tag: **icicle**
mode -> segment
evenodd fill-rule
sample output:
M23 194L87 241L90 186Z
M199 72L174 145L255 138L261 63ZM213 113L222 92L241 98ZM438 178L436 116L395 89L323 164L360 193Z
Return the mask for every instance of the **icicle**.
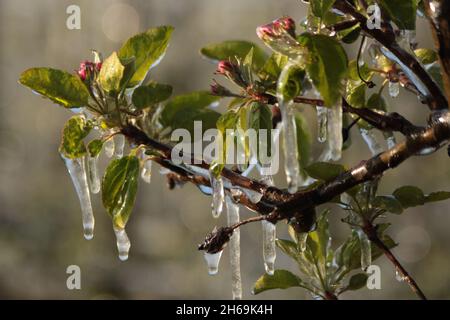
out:
M114 156L117 158L122 158L124 153L125 142L125 138L123 135L119 134L115 136L115 145Z
M324 107L321 107L317 106L316 108L317 112L318 124L318 140L321 144L327 140L327 116L328 108Z
M121 228L114 227L114 231L116 236L119 258L122 262L128 259L129 251L131 244L129 239L126 233L125 229Z
M395 273L395 277L397 281L402 282L406 281L407 280L407 276L404 276L398 268L396 267Z
M212 212L213 217L215 218L219 218L222 212L223 208L224 196L225 198L224 190L224 186L222 177L220 177L216 178L212 173L210 176L211 184L213 191Z
M238 227L233 233L229 242L230 254L230 260L232 276L232 296L234 300L238 300L242 299L242 285L241 281L240 260L240 231ZM238 204L234 203L230 196L227 196L226 199L227 215L228 225L230 226L235 224L240 221L239 212L239 208Z
M283 149L285 160L285 170L288 186L288 191L291 193L295 193L300 185L300 172L297 142L297 131L295 119L295 113L293 100L285 100L283 91L284 85L288 80L290 69L294 66L291 62L287 63L282 72L278 81L277 90L277 94L278 102L282 118L281 124L283 135Z
M387 132L384 134L386 142L388 149L391 149L395 147L396 143L396 139L393 133L391 132Z
M335 107L329 108L328 113L328 122L327 126L328 130L328 139L329 143L331 160L337 161L340 160L342 153L343 138L342 133L342 122L343 112L342 107L340 101Z
M141 177L146 183L150 183L151 182L152 166L152 161L150 160L144 160L141 173Z
M361 253L361 267L364 272L372 263L372 260L371 243L367 236L362 229L358 229L357 232L360 241Z
M362 128L358 129L360 130L361 135L369 148L372 154L373 155L377 155L382 152L383 152L383 149L376 136L373 130L369 130Z
M263 194L253 190L249 189L242 188L242 190L252 203L256 204L256 203L260 202L261 198L262 198Z
M89 240L93 238L94 226L95 222L93 213L92 208L87 176L85 165L85 158L72 159L66 158L62 156L64 160L69 173L71 177L73 183L80 202L82 214L83 227L84 231L84 235L85 239Z
M222 256L223 251L222 251L212 254L205 252L204 256L207 263L209 276L210 275L216 275L218 272L219 268L218 268L221 256Z
M265 220L262 221L263 233L263 256L265 268L266 273L270 275L274 275L274 265L276 257L276 247L275 243L276 235L276 228L275 224Z
M101 189L101 185L99 176L98 171L98 156L92 157L89 156L88 159L89 179L90 185L90 189L93 194L97 194L100 190Z
M400 86L398 81L394 82L390 81L389 84L389 95L394 98L398 96L400 91Z
M114 139L112 138L110 138L104 142L104 145L105 155L110 158L114 155L115 151L115 146Z

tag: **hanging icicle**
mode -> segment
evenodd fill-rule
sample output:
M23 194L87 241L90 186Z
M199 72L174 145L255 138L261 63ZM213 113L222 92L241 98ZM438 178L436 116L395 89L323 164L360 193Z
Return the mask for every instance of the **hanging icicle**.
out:
M281 73L278 81L277 90L277 97L280 111L282 116L281 125L283 136L283 149L285 161L285 170L289 192L293 193L297 192L300 185L300 172L297 139L297 131L295 117L294 103L292 99L288 100L285 100L284 87L288 80L291 69L295 64L288 62Z
M371 152L374 156L379 154L384 151L377 137L375 134L374 130L368 130L364 128L360 128L359 130L364 140Z
M229 244L230 255L230 259L232 278L232 296L234 300L238 300L242 299L242 285L241 281L240 260L240 232L239 228L234 230L233 234L230 239ZM231 196L227 196L226 199L228 227L240 222L239 211L239 206L233 200Z
M101 185L100 178L98 172L98 155L93 157L89 156L88 158L88 162L89 178L90 189L93 194L97 194L100 190L101 189Z
M217 177L217 179L211 172L210 177L211 184L213 191L212 210L212 214L214 218L219 218L223 210L223 204L225 195L224 192L224 185L223 180L221 176Z
M364 272L372 263L372 258L371 243L369 239L363 230L359 228L357 232L359 238L361 250L361 267Z
M324 107L317 106L316 108L317 112L318 128L318 140L320 143L324 143L327 139L327 118L328 108Z
M116 237L118 252L119 260L124 261L128 259L129 251L131 244L129 239L124 228L118 228L114 226L114 230Z
M274 275L274 265L276 257L276 246L275 242L276 238L276 228L275 224L265 220L262 221L263 237L263 257L265 268L266 273L270 275Z
M115 143L114 157L118 158L122 158L124 153L125 142L125 138L124 135L120 134L118 134L114 137Z
M219 269L219 265L220 259L222 255L223 251L219 251L219 252L213 254L205 252L204 256L207 263L209 276L210 275L215 275L218 273Z
M65 162L67 168L70 175L80 202L81 209L82 213L82 217L84 234L85 239L89 240L93 238L94 227L95 223L91 202L87 175L85 165L85 157L74 159L65 158L63 155L61 155Z
M395 98L399 95L400 91L400 85L398 81L395 82L391 81L390 80L388 87L389 91L389 95L394 98Z
M341 100L339 98L339 102L333 107L328 109L328 121L327 125L328 131L328 139L329 143L331 160L337 161L341 159L342 153L343 137L342 133L343 117L343 112L341 104Z
M104 146L105 154L108 158L110 158L114 155L115 151L115 143L113 137L110 138L104 142Z
M144 160L143 162L141 174L141 178L147 183L149 183L151 182L152 168L152 161L150 160Z

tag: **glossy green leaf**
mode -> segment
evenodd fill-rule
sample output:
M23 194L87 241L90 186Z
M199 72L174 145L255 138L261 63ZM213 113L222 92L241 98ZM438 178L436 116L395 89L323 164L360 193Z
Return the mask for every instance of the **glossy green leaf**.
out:
M347 83L346 97L346 101L353 107L357 108L361 108L365 106L366 100L365 96L366 92L366 83L362 83L355 85L353 82L349 81Z
M239 59L243 60L251 49L253 48L254 52L253 59L253 66L255 71L259 70L264 64L267 58L266 53L262 49L252 42L235 40L231 40L222 42L210 44L202 48L200 52L203 56L216 62L223 60L233 60L237 57Z
M350 290L355 291L353 290L358 290L366 286L368 277L368 275L364 273L358 273L360 274L356 274L351 277L348 285L346 288L346 290Z
M258 279L255 284L252 293L254 294L258 294L265 291L275 289L287 289L293 287L301 287L305 288L306 284L300 278L289 271L285 270L275 270L274 275L265 274Z
M165 106L160 115L159 120L162 126L165 128L169 127L173 130L180 128L187 129L192 135L194 132L194 121L201 121L203 131L216 127L216 123L221 114L209 108L211 106L217 104L221 97L212 96L209 92L203 91L198 91L173 97Z
M426 199L424 194L422 190L420 188L413 186L402 186L394 191L393 194L396 199L400 202L404 209L405 208L412 207L422 205L424 204Z
M161 60L165 53L172 33L174 29L170 26L162 26L160 27L152 28L143 33L134 36L127 41L119 51L119 58L125 60L135 57L135 72L130 81L128 86L132 87L141 83L145 78L149 70L157 64Z
M298 67L293 65L289 68L287 72L282 72L278 81L277 88L278 93L282 95L285 100L291 100L300 95L302 90L302 82L304 78L305 74L303 70Z
M139 159L135 156L125 156L125 157L111 161L105 172L102 182L102 200L105 208L112 219L115 226L119 228L124 228L132 211L136 197L138 183L139 169Z
M33 68L25 71L21 74L19 81L21 84L28 87L37 93L50 99L54 102L68 108L76 108L88 105L89 93L85 85L79 77L60 70L48 68Z
M104 142L100 139L97 139L90 141L87 146L88 151L90 156L93 157L95 157L99 155L102 149L103 145Z
M389 16L394 23L401 29L414 30L416 25L417 0L380 0L379 2L382 8Z
M60 143L59 151L64 157L73 159L83 157L86 153L86 148L83 140L89 133L92 128L86 121L83 116L74 116L67 121L63 129L62 136L61 145Z
M373 201L372 206L382 209L395 214L401 214L403 211L403 207L402 205L395 197L391 196L376 196Z
M362 63L359 67L359 73L358 75L358 70L356 60L352 60L349 62L348 69L348 76L350 80L355 81L361 81L360 75L365 81L369 81L373 76L373 71L371 71L366 63Z
M105 91L110 92L114 92L118 93L121 88L121 83L125 68L122 64L116 52L113 52L108 58L103 61L102 67L99 73L98 79L101 86Z
M427 203L432 202L443 201L449 199L450 199L450 192L444 191L439 191L437 192L433 192L426 196L425 201Z
M316 162L305 168L305 170L309 176L315 179L325 181L330 181L332 180L344 172L345 172L345 168L341 165L332 163L322 162Z
M373 93L369 98L366 103L366 107L372 109L380 110L383 111L387 111L387 105L385 100L382 95L381 95L378 93Z
M261 79L268 81L277 81L282 70L288 61L288 57L275 52L270 57L265 63L264 65L259 72L259 75Z
M276 239L276 243L277 247L281 249L285 254L289 256L295 260L297 260L300 258L300 254L296 243L292 241L281 239Z
M149 84L136 88L133 93L132 97L132 101L134 106L139 109L143 109L151 106L163 101L167 100L171 95L173 90L172 86L158 83L154 82L150 82Z
M336 0L311 0L309 1L312 12L315 16L321 18L325 16L326 12L328 12L331 8L335 1Z
M249 128L256 130L257 136L256 134L258 144L257 148L258 156L258 161L260 152L265 152L267 156L270 156L272 139L271 140L272 124L272 113L270 108L268 105L256 102L249 104L248 112L248 116ZM263 140L263 136L260 134L260 130L266 130L266 139ZM260 147L263 149L260 151Z
M347 56L341 44L336 39L324 35L304 33L298 39L300 44L307 47L312 61L306 65L306 70L314 85L321 95L324 101L326 106L334 106L340 99L344 88L342 84L347 75L347 69L348 63Z

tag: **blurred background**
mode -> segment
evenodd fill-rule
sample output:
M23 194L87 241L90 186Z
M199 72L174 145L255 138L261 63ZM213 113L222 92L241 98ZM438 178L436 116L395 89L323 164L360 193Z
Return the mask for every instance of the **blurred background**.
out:
M0 239L0 298L13 299L91 299L114 298L137 299L227 299L232 296L227 249L222 258L219 275L210 277L202 255L195 247L214 226L226 224L224 214L218 222L211 217L210 200L190 184L170 192L155 166L151 185L140 182L137 203L127 228L132 244L129 261L121 262L118 258L110 218L106 215L99 196L92 197L96 219L95 237L91 242L83 239L79 203L65 167L57 152L62 125L71 114L47 100L42 99L17 83L20 72L32 66L49 66L70 71L77 69L80 60L91 59L90 49L96 49L107 55L120 47L122 42L132 35L153 26L169 24L176 28L165 58L152 72L153 78L160 82L172 84L176 94L209 88L215 67L197 53L203 45L228 39L244 39L259 42L255 33L255 27L287 14L299 21L305 16L306 5L298 0L148 0L124 1L102 0L91 1L61 0L1 0L0 5L0 33L1 39L0 68ZM389 217L393 224L388 233L401 245L393 251L417 281L429 298L450 299L450 201L407 210L400 216ZM428 157L411 159L397 169L385 175L379 192L387 194L403 184L419 185L425 192L450 189L450 168L446 149ZM244 298L254 299L250 293L253 283L263 272L260 224L253 224L242 228L242 271ZM382 290L364 290L342 295L343 299L415 299L408 286L395 280L395 269L382 257L375 262L382 268ZM401 113L416 124L424 124L428 110L419 104L416 97L403 91L397 99L388 99L391 109ZM345 152L342 163L353 165L371 155L355 131L353 135L353 148ZM345 216L339 208L332 207L331 221L334 245L339 244L349 233L349 228L338 221ZM303 289L274 290L257 296L262 299L311 299ZM67 30L66 25L66 9L71 3L81 7L81 30ZM68 290L66 286L66 268L70 265L80 265L82 290ZM421 47L432 47L431 38L426 21L418 20L417 38ZM295 264L279 252L277 260L277 267L296 271ZM315 117L306 110L312 132L316 132ZM354 45L346 47L352 60L356 55ZM278 226L280 237L286 236L286 225ZM276 181L283 187L284 177L280 174ZM242 209L241 217L248 217L250 213Z

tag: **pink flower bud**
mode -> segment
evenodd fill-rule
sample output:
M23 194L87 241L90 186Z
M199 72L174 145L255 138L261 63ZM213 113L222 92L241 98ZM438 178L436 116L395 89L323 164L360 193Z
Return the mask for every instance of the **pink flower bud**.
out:
M277 20L276 20L284 30L285 30L290 34L295 36L295 30L296 28L295 21L291 18L287 16L285 17L283 17Z
M227 75L233 72L235 68L235 65L228 61L223 60L218 63L216 73L218 74Z
M95 66L97 71L100 71L102 66L102 62L98 62L98 64L97 62Z
M259 38L263 40L267 38L271 38L275 36L276 36L274 28L272 23L270 24L268 24L257 27L256 32Z

